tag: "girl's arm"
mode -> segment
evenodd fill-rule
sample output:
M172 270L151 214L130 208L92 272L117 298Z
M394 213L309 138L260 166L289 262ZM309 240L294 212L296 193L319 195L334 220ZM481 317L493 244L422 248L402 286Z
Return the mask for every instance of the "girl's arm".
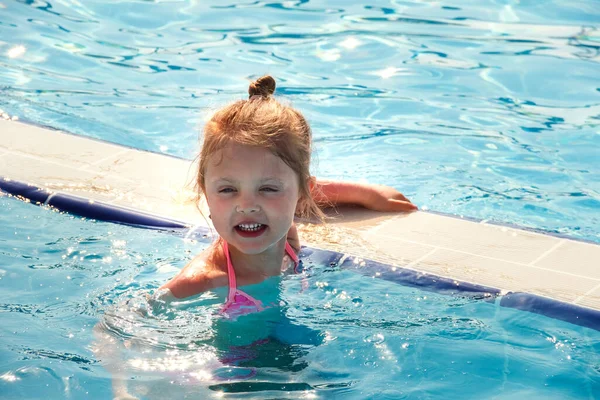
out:
M414 211L419 208L410 202L405 196L394 188L382 185L320 180L314 180L311 189L311 193L316 202L321 206L331 206L347 204L359 205L372 210L388 212Z

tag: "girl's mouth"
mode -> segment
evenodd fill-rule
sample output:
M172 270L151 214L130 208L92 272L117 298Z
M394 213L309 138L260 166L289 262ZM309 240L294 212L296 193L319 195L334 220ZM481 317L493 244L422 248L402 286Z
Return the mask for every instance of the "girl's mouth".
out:
M250 238L257 237L263 234L267 228L267 225L256 223L251 223L247 224L246 223L235 226L235 230L240 236Z

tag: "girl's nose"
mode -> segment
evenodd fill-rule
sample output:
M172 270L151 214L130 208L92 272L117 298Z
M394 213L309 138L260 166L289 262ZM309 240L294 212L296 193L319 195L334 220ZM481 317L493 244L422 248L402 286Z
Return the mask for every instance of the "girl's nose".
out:
M236 206L236 212L246 214L252 213L260 211L260 206L256 205L252 205L254 206L241 207L243 206Z
M258 205L254 196L243 196L240 201L236 207L236 212L245 214L254 213L260 211L260 206Z

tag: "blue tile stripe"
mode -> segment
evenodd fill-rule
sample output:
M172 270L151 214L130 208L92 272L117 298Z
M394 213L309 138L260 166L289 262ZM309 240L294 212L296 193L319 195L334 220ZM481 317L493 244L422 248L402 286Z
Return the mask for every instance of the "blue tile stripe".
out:
M130 210L126 208L101 202L91 200L68 194L50 191L28 184L0 177L0 190L12 195L18 197L30 200L34 204L51 206L63 211L88 218L117 223L152 228L172 229L183 228L188 228L190 225L180 222L137 211Z
M355 257L346 257L341 253L304 247L300 254L300 258L310 259L311 263L353 270L359 273L401 284L439 293L467 295L487 301L494 301L500 297L500 306L536 313L600 331L600 310L595 310L527 293L513 292L503 295L499 289L484 286L437 276L430 274L399 267L394 268L389 265L371 260L363 260L365 264L355 262ZM29 200L36 205L48 205L63 211L88 218L145 228L158 229L173 229L180 233L182 229L190 228L189 224L126 208L63 193L53 192L28 184L0 177L0 190L16 197ZM196 227L193 235L206 237L208 230Z
M342 268L354 270L364 275L371 276L408 286L416 287L421 289L434 291L440 293L452 294L461 293L468 293L474 296L485 298L498 296L502 292L498 289L466 282L461 282L450 278L442 277L420 271L398 267L394 270L390 265L371 260L365 261L365 265L361 267L360 263L356 263L353 258L348 258L341 264Z
M539 314L552 318L559 319L574 324L594 329L600 331L600 311L554 300L533 294L517 292L512 292L501 297L500 305L504 307L508 307Z

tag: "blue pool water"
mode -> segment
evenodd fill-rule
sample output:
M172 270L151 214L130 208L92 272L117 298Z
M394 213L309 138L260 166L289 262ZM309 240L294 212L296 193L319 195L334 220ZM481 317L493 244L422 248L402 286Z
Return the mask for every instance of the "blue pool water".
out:
M224 103L244 96L248 81L267 72L278 78L278 93L304 112L313 126L316 147L315 174L325 178L364 180L396 186L423 208L515 224L600 242L599 84L600 9L595 1L361 2L352 1L244 2L202 1L0 1L0 108L23 119L147 150L193 158L203 118ZM306 260L306 273L265 282L260 288L281 305L229 324L212 317L224 297L221 289L171 306L149 305L145 298L207 245L178 235L91 221L26 204L0 194L0 398L5 399L69 398L110 399L112 383L123 377L130 392L141 398L293 398L376 399L468 398L593 399L600 393L600 332L500 306L497 299L427 292Z
M228 323L212 316L225 297L222 289L168 306L150 304L144 299L206 245L205 240L187 240L181 235L92 221L38 207L5 196L0 198L0 392L3 399L71 398L104 399L111 397L111 379L120 376L127 382L128 392L141 398L235 398L382 399L467 398L594 399L600 391L600 332L538 315L498 306L498 301L464 294L442 295L368 277L329 264L321 265L307 257L303 273L265 282L262 296L272 297L281 306Z
M600 112L600 8L597 1L533 1L495 0L426 2L422 1L193 1L60 1L25 0L0 2L0 108L23 119L135 147L192 159L197 146L197 136L206 115L227 102L243 97L250 79L269 72L280 82L278 92L304 112L313 126L317 155L313 173L324 178L364 180L396 186L422 207L454 214L520 225L600 242L600 136L598 131Z

